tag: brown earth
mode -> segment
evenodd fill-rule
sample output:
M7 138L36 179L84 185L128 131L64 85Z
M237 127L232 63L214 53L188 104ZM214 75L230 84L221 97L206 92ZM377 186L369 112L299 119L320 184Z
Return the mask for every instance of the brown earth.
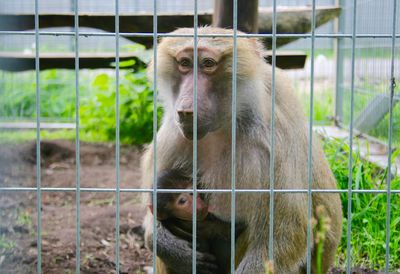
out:
M36 233L37 229L36 191L22 191L18 192L0 192L0 273L36 273L37 255ZM81 273L115 273L116 192L80 192L80 201ZM75 273L76 227L76 191L42 191L42 273ZM120 273L146 273L146 266L151 265L151 253L144 248L141 224L145 210L141 202L141 194L121 192L120 207ZM75 143L70 141L46 141L41 143L41 187L54 187L75 188L76 182ZM12 145L0 144L0 187L36 187L36 143ZM80 175L81 187L116 188L115 146L107 145L80 143ZM139 167L140 149L122 146L120 161L121 188L140 188L139 175Z
M0 192L0 273L36 273L37 255L36 233L37 229L36 191ZM80 192L80 205L81 273L115 273L116 197L115 192ZM42 273L75 273L76 227L76 191L42 191ZM120 206L120 273L146 273L152 263L151 253L144 248L141 224L146 209L141 202L141 194L121 193ZM41 187L64 188L74 188L76 183L75 143L70 141L46 141L41 143ZM80 143L80 177L81 187L92 188L116 188L115 147L111 145ZM0 145L0 187L36 187L36 143L17 144L19 145ZM131 147L122 147L120 161L121 188L140 188L139 169L140 149ZM353 268L351 273L383 273L361 268ZM329 273L345 273L344 269L334 268Z

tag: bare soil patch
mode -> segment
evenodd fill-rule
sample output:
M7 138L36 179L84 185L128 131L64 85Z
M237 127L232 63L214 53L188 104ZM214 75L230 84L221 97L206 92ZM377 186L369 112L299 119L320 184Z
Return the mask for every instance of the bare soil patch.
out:
M36 208L37 196L35 191L0 192L0 273L36 273L37 255L37 213ZM81 264L80 273L115 273L116 211L116 192L80 192L80 210ZM42 191L42 273L75 273L76 255L76 191ZM141 194L129 193L121 193L120 208L120 273L146 273L152 262L151 252L144 248L142 222L146 210L141 201ZM76 170L75 143L71 141L59 140L41 142L41 186L51 188L76 188ZM116 188L115 148L113 145L80 143L80 176L81 188ZM36 143L0 145L0 187L36 187ZM122 147L120 161L121 188L140 188L139 173L140 149L132 147ZM352 269L352 273L384 273L357 267ZM345 273L345 269L333 268L329 273Z
M0 192L0 273L36 273L37 256L36 235L37 227L36 192L18 191L20 192ZM80 201L81 273L115 273L116 211L116 192L80 192ZM42 191L42 273L74 273L76 260L76 191ZM120 265L121 273L144 273L147 266L151 264L151 253L144 248L141 224L145 211L140 194L134 193L121 193L120 206ZM76 162L74 141L46 141L41 143L41 187L62 188L76 188ZM110 145L80 143L80 177L81 187L90 188L116 188L115 147ZM0 145L0 187L36 187L36 143L17 144L19 145ZM139 173L140 150L132 147L122 147L120 161L121 188L140 188Z

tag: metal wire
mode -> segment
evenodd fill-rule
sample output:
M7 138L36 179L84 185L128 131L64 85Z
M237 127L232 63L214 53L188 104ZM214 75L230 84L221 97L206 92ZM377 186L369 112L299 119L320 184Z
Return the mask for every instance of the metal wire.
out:
M310 100L309 128L308 159L307 165L308 167L308 175L307 210L307 220L308 218L307 227L307 274L311 273L312 263L311 257L312 235L312 186L313 176L312 178L313 152L313 137L314 103L314 75L315 39L315 32L316 6L316 2L317 1L313 0L312 4L311 33L311 67Z
M37 216L37 272L38 274L42 273L41 264L42 266L42 247L41 243L42 237L42 211L41 206L42 202L41 183L41 165L40 132L40 119L41 115L40 106L40 60L39 52L40 50L39 31L39 0L35 0L35 56L36 90L36 186L37 202L36 204Z
M308 193L308 189L240 189L236 189L235 192L238 193L270 193L271 191L274 193ZM37 190L37 187L0 187L0 192L33 192ZM76 188L68 187L41 187L41 192L72 192L76 191ZM155 190L144 188L120 188L119 192L130 193L151 193ZM115 188L87 188L81 187L79 192L97 192L101 193L106 192L115 192L118 190ZM344 189L311 189L311 193L348 193L348 190ZM157 189L157 192L162 193L191 193L194 191L190 189ZM232 189L197 189L196 191L199 193L231 193ZM361 189L357 190L355 189L351 191L354 193L379 194L385 194L388 190L377 190ZM400 194L400 188L395 190L391 190L391 194Z
M392 151L393 119L394 97L395 84L394 71L395 46L396 42L395 35L396 31L396 27L397 1L393 0L393 22L392 29L393 33L391 49L391 61L390 84L389 120L388 139L388 148L387 185L387 194L386 211L386 243L385 266L385 272L389 274L390 260L390 238L391 206L391 181Z
M235 234L236 211L236 130L237 104L237 34L238 10L237 4L237 0L233 0L233 44L232 85L232 94L231 125L231 189L231 249L230 251L231 255L230 262L230 273L235 273L235 254L236 250L235 245L235 240L236 232Z
M115 152L116 174L116 212L115 237L116 237L115 244L115 255L116 273L120 273L120 107L119 78L120 77L119 64L119 16L119 0L115 0L115 30L116 34L115 39L116 55L115 62L116 84L116 99L115 103L116 121L116 143Z
M79 87L79 36L79 5L78 0L75 0L74 3L74 14L75 46L75 87L76 91L75 106L76 114L75 118L76 128L76 137L75 141L76 151L76 210L76 268L75 272L80 274L80 252L81 254L80 245L81 240L80 237L80 222L81 224L80 215L80 115L79 117L80 109L80 101L79 94L80 96Z
M336 56L336 68L335 73L336 71L335 88L335 116L336 124L341 123L343 119L343 90L342 85L344 77L344 72L343 68L344 66L343 62L344 58L344 54L343 49L344 39L340 38L335 38L336 46L335 50ZM345 26L345 17L342 13L337 20L337 31L342 34L343 30ZM344 0L336 0L338 5L342 6Z
M153 38L155 35L157 38L168 37L193 37L193 34L183 34L161 33L132 33L120 32L119 35L121 37L144 37ZM79 33L80 36L89 37L95 36L102 37L112 37L116 36L116 32L95 32L83 31ZM66 31L41 31L38 33L42 36L73 36L76 34L74 32ZM317 34L317 32L314 36L316 38L347 38L351 39L353 38L352 34ZM276 33L276 38L310 38L313 36L311 34L296 34L284 33L280 34ZM239 38L273 38L273 34L263 33L265 34L250 34L238 33L237 36ZM357 34L355 38L392 38L392 34L378 34ZM0 35L35 35L35 31L0 31ZM229 37L233 37L233 34L198 34L198 37L201 38ZM396 34L394 38L400 38L400 34Z
M393 124L393 108L395 81L394 75L395 49L396 38L400 38L400 34L396 34L397 1L393 0L393 26L391 34L356 34L357 0L353 0L353 29L351 34L315 34L316 0L312 1L312 21L311 34L276 34L277 13L276 9L277 1L273 0L273 22L272 34L247 34L237 33L237 0L233 4L233 34L198 34L198 0L194 5L194 34L173 34L157 32L157 0L153 0L153 33L119 33L119 0L116 0L115 13L115 33L90 32L79 32L79 9L78 0L74 0L74 31L39 31L39 0L35 0L35 31L0 31L0 35L35 35L36 114L36 187L0 187L0 192L21 191L36 192L37 198L37 273L42 273L42 208L42 192L76 192L76 273L80 273L80 222L80 192L116 192L116 215L115 232L116 240L115 253L116 273L120 272L120 193L151 193L153 201L153 263L154 273L157 273L156 265L157 249L157 193L171 193L192 192L194 197L193 208L193 237L192 272L196 274L196 241L197 227L196 200L197 193L231 193L231 273L235 272L235 239L236 193L268 193L270 198L269 205L270 209L269 220L269 259L273 261L274 193L300 193L307 194L308 199L307 210L308 219L307 232L307 273L311 273L312 193L348 193L347 251L346 273L351 273L351 241L352 193L379 194L386 194L386 237L385 272L389 274L390 262L390 247L391 195L400 194L400 190L391 190L391 167ZM351 39L352 43L351 52L351 91L349 135L350 144L348 189L312 189L312 133L314 104L314 68L315 38L328 38ZM157 39L162 37L194 37L194 96L193 139L193 189L157 189L157 130L158 126L157 115ZM79 93L79 37L101 37L115 37L116 85L116 146L115 150L116 168L116 188L80 188L80 121L79 112L80 106ZM388 167L387 186L385 190L357 190L352 188L353 148L353 117L354 113L355 51L357 38L370 38L375 39L388 38L392 40L391 51L390 104L388 138ZM55 188L41 186L41 151L40 126L41 121L40 98L40 38L42 36L70 36L75 38L75 62L76 114L75 118L76 130L76 182L75 187ZM271 138L272 148L270 158L270 184L269 189L236 189L236 129L237 59L237 39L242 37L263 38L272 38L272 63ZM232 101L231 189L197 189L197 141L198 47L198 38L233 37ZM275 129L275 92L276 44L277 38L311 38L311 73L308 167L308 189L274 189ZM120 188L120 114L119 107L120 103L119 86L119 37L152 37L154 49L153 54L154 66L153 145L154 152L153 165L153 189Z
M271 140L270 163L269 169L270 175L270 189L271 191L269 197L269 236L268 253L269 261L273 262L274 258L273 254L274 246L274 237L273 233L274 227L274 199L275 177L275 169L274 171L275 163L275 133L276 129L275 124L276 120L275 119L276 87L276 44L277 14L276 10L277 6L276 0L273 0L273 20L272 35L273 33L272 42L272 82L271 105Z
M350 274L351 272L351 233L352 211L352 195L353 191L352 187L352 183L353 177L352 179L353 159L353 137L354 103L354 92L355 70L355 56L356 34L356 30L357 0L353 0L353 22L352 45L351 62L352 60L351 67L351 86L350 119L349 132L350 130L349 139L349 146L350 150L349 157L349 164L348 171L349 169L348 182L348 194L347 231L347 273Z
M197 270L196 269L197 259L196 261L197 253L197 190L197 145L198 141L197 130L198 116L197 118L198 110L198 5L197 0L195 0L194 5L194 45L193 58L194 60L193 65L194 69L193 78L194 89L193 94L194 107L193 122L193 148L192 146L193 154L193 164L192 168L193 186L193 196L192 211L193 215L192 224L192 273L196 274Z
M153 253L153 273L157 274L157 226L157 170L157 132L158 128L157 109L158 92L157 89L157 42L158 44L157 37L157 0L153 0L153 35L152 33L153 41L153 61L154 71L153 76L154 80L153 85L153 151L154 155L153 160L153 190L152 194L153 214L153 236L152 234L153 241L153 245L152 249Z

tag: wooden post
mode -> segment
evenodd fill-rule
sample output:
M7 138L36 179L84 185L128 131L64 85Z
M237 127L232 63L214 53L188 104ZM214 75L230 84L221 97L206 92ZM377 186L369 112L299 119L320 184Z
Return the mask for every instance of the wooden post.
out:
M237 24L238 30L248 33L258 33L258 0L238 0L238 20ZM213 17L213 26L217 27L228 28L233 28L233 0L215 0L214 10Z

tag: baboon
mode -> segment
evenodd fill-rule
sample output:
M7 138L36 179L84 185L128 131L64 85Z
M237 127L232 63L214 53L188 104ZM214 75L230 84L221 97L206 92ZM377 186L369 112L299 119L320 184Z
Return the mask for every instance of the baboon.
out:
M271 134L272 67L265 61L266 50L257 39L238 37L237 42L236 173L236 189L270 189L270 165L271 153L274 148L274 189L307 189L309 180L307 164L309 135L306 119L288 80L280 70L276 69L275 124L275 140L273 148ZM210 36L219 34L234 35L232 30L208 27L198 28L198 34L208 34L208 37L198 37L198 73L197 152L198 182L204 189L231 189L231 146L233 37ZM164 109L162 124L157 134L157 171L173 169L188 170L192 169L194 93L193 68L194 37L166 37L159 43L157 51L157 67L149 66L149 76L156 69L158 90ZM306 266L307 250L307 193L281 193L274 194L273 251L273 266L275 273L303 273ZM263 273L269 244L269 192L244 192L236 194L236 222L242 222L245 228L236 241L236 273ZM339 193L312 193L313 212L319 206L324 207L332 223L324 244L323 271L327 272L334 260L335 252L341 236L342 212ZM186 264L186 260L191 257L191 247L186 241L172 234L159 223L158 228L158 270L160 274L165 265L179 266L179 273L191 273L191 264ZM336 189L336 182L325 158L317 138L312 139L312 189ZM231 221L231 193L210 193L207 197L207 202L217 218L224 221ZM150 188L153 181L153 145L149 145L143 157L143 185ZM145 219L146 243L152 245L152 217L149 211ZM194 35L194 29L185 28L176 30L173 34ZM207 263L207 254L197 252L198 264ZM159 243L167 240L175 243L164 251ZM314 273L316 260L312 258L312 268Z
M196 206L197 216L197 244L200 252L205 252L215 257L215 265L210 261L207 268L198 269L200 273L207 273L207 271L214 273L228 273L230 253L228 252L230 247L231 226L230 222L225 222L218 219L209 210L203 194L198 194ZM157 194L157 219L161 221L162 225L176 236L189 242L192 242L192 237L193 213L192 209L193 205L193 194L188 192L180 193L164 193L162 192ZM161 173L158 177L158 189L192 189L192 181L190 177L183 175L179 170L169 170ZM160 245L167 249L171 243L161 241ZM172 269L168 269L169 274L177 273ZM240 233L240 227L236 227L237 233ZM149 205L152 212L153 212L153 205ZM186 262L191 264L191 261Z

